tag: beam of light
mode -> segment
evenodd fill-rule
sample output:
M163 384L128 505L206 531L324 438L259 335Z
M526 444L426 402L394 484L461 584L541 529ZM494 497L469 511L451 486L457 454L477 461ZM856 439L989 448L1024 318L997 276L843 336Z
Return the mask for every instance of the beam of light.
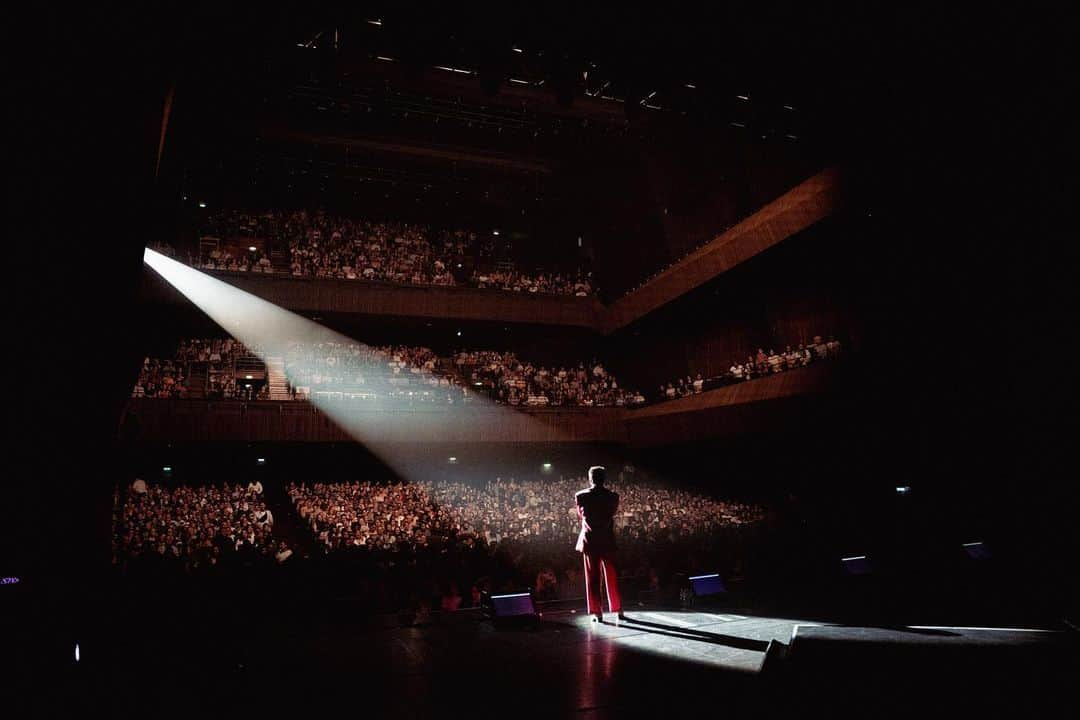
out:
M451 385L449 390L463 400L468 395L469 403L441 404L408 409L390 402L382 403L359 399L335 399L314 392L309 400L350 436L370 449L403 478L418 481L415 458L400 442L403 437L419 442L471 442L495 435L501 427L517 427L529 435L549 438L553 443L567 439L558 429L507 406L497 404L459 385ZM182 294L265 363L271 358L288 358L290 346L296 344L337 343L367 347L362 343L147 248L144 252L144 261ZM294 387L302 384L302 379L327 368L298 362L285 366L285 376ZM422 388L435 387L425 384L434 374L424 370L408 376L420 381ZM435 389L441 393L448 390L444 387Z

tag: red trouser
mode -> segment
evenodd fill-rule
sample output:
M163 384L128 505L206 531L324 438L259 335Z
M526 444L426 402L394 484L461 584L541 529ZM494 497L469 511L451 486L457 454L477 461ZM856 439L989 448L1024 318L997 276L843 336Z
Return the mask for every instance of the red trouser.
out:
M602 613L602 600L600 594L601 571L603 574L608 597L609 612L616 613L621 612L621 603L618 589L617 574L613 559L610 555L602 553L591 554L587 552L583 554L588 610L590 614L598 615Z

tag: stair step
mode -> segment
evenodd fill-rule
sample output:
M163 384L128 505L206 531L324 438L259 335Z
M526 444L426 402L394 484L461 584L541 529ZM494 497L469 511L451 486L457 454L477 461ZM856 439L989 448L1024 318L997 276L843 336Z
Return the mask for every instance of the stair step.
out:
M284 369L284 362L283 358L277 357L266 358L265 365L267 373L267 384L269 388L271 400L287 400L292 398L288 390L288 384Z

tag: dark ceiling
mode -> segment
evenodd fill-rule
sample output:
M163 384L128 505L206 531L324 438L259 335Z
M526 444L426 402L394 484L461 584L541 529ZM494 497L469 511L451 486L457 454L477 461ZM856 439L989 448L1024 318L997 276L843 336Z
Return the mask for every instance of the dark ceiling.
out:
M198 226L201 201L211 207L324 207L346 213L417 219L470 228L502 227L514 233L524 247L577 257L579 236L588 259L611 269L600 285L615 295L686 251L689 246L748 215L821 167L845 160L855 139L846 129L865 133L882 88L872 69L879 68L898 31L888 22L854 13L730 3L690 16L643 10L555 12L508 6L496 11L365 6L345 12L220 10L177 16L161 47L175 93L158 182L160 208L179 228ZM694 238L682 237L675 227L694 227Z

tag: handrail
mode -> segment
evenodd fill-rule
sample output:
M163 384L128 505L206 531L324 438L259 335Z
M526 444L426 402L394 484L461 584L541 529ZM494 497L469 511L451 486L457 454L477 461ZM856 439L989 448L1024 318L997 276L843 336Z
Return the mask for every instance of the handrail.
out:
M561 293L533 292L509 290L501 288L482 288L465 284L443 285L428 283L395 282L384 280L372 280L364 278L352 278L322 277L306 275L295 275L287 271L263 271L257 272L221 269L195 268L200 271L215 276L236 277L269 276L274 278L308 282L333 281L363 284L370 287L393 289L405 287L418 290L479 291L487 293L499 293L509 296L541 297L547 299L554 298L565 299L576 302L586 302L599 299L595 293L583 296Z
M488 403L457 404L427 403L412 405L392 402L380 403L371 409L416 412L455 412L459 413L463 411L500 412L506 408L513 408L539 414L557 414L562 413L585 414L626 410L630 406L616 406L612 405L594 406L569 405L565 406L522 406L499 405L493 407ZM259 408L277 407L281 409L288 408L308 408L314 415L320 412L318 405L302 400L283 400L261 399L253 400L194 398L129 398L129 401L152 401L156 404L170 403L175 407L196 407L203 404L207 409L218 408L245 410L250 407ZM344 403L354 402L350 400L340 400Z

